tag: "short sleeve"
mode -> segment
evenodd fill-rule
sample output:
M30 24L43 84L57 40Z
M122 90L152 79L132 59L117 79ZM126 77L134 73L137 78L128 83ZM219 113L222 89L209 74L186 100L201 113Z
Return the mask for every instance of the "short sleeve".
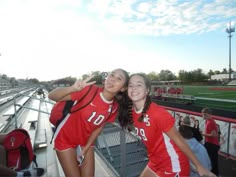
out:
M173 126L174 128L175 123L175 119L174 118L168 111L163 108L159 108L159 111L157 111L158 116L158 120L157 125L163 132L168 132Z

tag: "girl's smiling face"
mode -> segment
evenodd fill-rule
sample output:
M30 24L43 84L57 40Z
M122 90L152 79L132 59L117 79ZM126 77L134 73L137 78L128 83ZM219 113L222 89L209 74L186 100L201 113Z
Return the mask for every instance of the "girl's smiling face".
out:
M145 102L146 97L149 91L147 88L144 80L143 77L142 77L138 75L134 75L130 78L128 86L128 95L130 99L134 102L140 102L138 101Z

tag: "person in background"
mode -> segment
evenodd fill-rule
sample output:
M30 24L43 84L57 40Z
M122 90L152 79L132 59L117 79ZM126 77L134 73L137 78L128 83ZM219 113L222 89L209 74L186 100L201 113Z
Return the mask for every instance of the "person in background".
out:
M204 146L193 137L192 126L191 128L190 120L188 116L186 116L183 120L183 124L179 127L179 131L181 135L182 135L189 146L197 158L206 169L211 170L211 162L206 149ZM191 162L190 163L191 170L190 175L192 177L199 177L199 175L196 171L196 170Z
M128 86L128 95L132 102L131 106L129 106L130 111L130 115L132 118L130 124L133 124L135 132L142 141L146 147L148 155L149 161L147 165L139 177L184 177L189 176L190 172L190 168L189 159L191 160L200 176L206 175L209 177L215 177L215 175L208 170L204 168L189 147L183 138L179 133L175 127L175 120L173 116L167 111L162 107L151 101L150 93L151 85L149 81L144 74L132 74L130 78Z
M114 122L119 110L119 116L125 119L127 113L122 111L122 104L127 104L127 87L129 76L125 70L121 69L114 69L107 77L102 88L101 86L93 99L90 104L89 104L79 111L67 115L64 122L62 122L55 132L54 144L57 156L63 169L65 176L70 177L93 177L95 169L94 147L93 143L107 122ZM64 101L71 100L75 101L80 99L87 91L89 86L96 83L89 80L93 78L91 76L84 80L77 80L72 86L61 88L57 88L50 92L48 96L50 100L59 101ZM82 154L85 158L84 159L83 164L79 164L76 158L76 148L82 146Z
M198 142L202 143L203 137L200 131L199 126L199 121L197 120L194 121L194 126L192 128L193 136Z
M199 142L202 143L203 138L199 128L199 122L200 121L196 120L195 119L194 123L193 128L190 123L190 127L191 127L193 133L193 137ZM190 121L190 118L189 119Z
M212 166L212 170L211 170L214 174L218 176L219 175L218 166L218 152L220 147L219 144L218 133L218 129L217 125L215 121L212 117L212 113L211 109L207 108L203 108L201 112L202 114L202 116L205 121L205 132L201 134L205 137L205 143L204 145L207 150L209 156L211 161Z
M183 117L181 116L179 116L178 127L180 127L181 126Z
M194 122L194 128L198 129L200 132L199 122L200 121L196 119Z
M197 120L194 121L194 125L192 128L191 123L192 122L189 122L189 124L191 128L193 136L198 142L202 143L203 138L201 133L199 129L199 121ZM182 119L181 124L181 125L184 124L185 124ZM188 114L187 116L189 117ZM183 119L185 118L181 118ZM190 119L188 120L190 121Z

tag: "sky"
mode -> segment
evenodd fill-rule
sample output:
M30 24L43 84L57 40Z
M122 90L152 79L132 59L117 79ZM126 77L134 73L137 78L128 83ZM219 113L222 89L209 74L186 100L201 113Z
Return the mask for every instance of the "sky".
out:
M36 78L40 81L48 81L71 76L78 78L93 71L108 72L120 67L131 73L140 72L148 73L153 72L158 73L162 70L169 70L177 75L180 70L191 71L198 69L202 69L204 73L208 73L210 69L222 71L229 68L229 35L226 31L227 25L231 21L231 26L235 28L236 20L236 0L0 0L0 73L18 79L25 79ZM231 68L236 70L236 33L234 32L231 39Z

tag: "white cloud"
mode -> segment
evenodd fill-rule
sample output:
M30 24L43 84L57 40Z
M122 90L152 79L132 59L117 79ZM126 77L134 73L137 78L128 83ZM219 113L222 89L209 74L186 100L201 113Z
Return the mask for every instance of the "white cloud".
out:
M218 29L222 24L227 21L236 19L236 3L232 1L211 1L211 2L202 0L188 1L161 1L163 0L155 1L132 1L122 0L117 3L112 4L107 2L99 6L97 1L92 1L95 3L90 7L94 7L90 9L93 13L98 14L100 22L106 21L106 23L102 23L102 25L107 25L109 30L109 26L119 19L124 22L120 22L116 24L119 25L118 29L122 29L129 34L134 31L136 35L138 31L139 34L147 34L148 31L151 36L154 30L156 35L163 35L186 33L200 33L206 31L210 31ZM150 21L152 24L152 28L150 31ZM220 24L219 25L210 26L216 23ZM165 27L162 28L158 27L161 25ZM182 31L183 26L186 30Z
M155 51L152 53L131 50L127 44L116 43L113 39L113 35L120 35L124 34L128 35L147 36L165 36L179 34L202 33L219 29L224 30L228 21L231 20L236 22L236 5L235 1L229 0L219 0L207 2L205 0L185 1L178 1L174 0L168 1L160 0L156 1L152 0L146 1L122 0L118 1L106 0L101 1L71 0L42 0L38 1L28 0L0 0L0 47L1 59L0 72L19 78L28 77L35 77L41 79L54 79L66 76L78 76L92 70L110 70L117 66L135 70L140 70L140 64L135 62L130 64L128 59L144 60L148 58L147 62L144 67L149 71L164 67L172 67L176 69L177 62L173 62L170 66L166 61L171 58L167 56L158 55ZM161 66L152 64L157 61L163 64Z

